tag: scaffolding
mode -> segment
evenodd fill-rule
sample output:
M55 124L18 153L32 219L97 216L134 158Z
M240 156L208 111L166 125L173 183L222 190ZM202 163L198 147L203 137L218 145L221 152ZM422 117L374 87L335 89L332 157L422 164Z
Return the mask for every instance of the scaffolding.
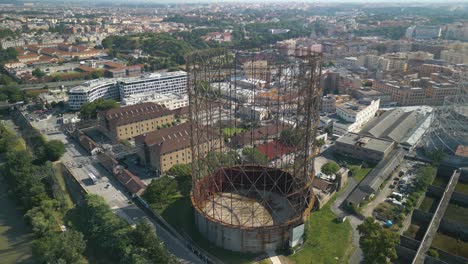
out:
M312 54L300 57L284 57L273 51L266 53L242 53L218 49L193 53L187 59L187 70L189 74L188 88L190 104L191 142L193 189L191 195L192 203L198 214L214 223L233 228L248 230L273 229L277 227L285 230L303 223L308 217L314 201L312 190L312 182L314 175L313 161L317 150L314 143L319 119L319 109L322 92L319 83L321 72L321 54ZM282 234L283 239L289 235ZM270 244L274 239L268 238Z
M440 150L449 155L454 155L459 147L462 146L468 147L468 76L458 81L458 93L455 95L446 97L443 105L434 109L434 121L430 129L427 137L425 143L426 150L431 151L436 150Z

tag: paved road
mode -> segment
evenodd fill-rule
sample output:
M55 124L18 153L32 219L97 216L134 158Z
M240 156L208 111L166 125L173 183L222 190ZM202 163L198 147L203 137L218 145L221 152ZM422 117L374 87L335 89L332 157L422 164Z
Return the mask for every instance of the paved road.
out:
M46 85L49 88L58 88L62 85L64 85L64 87L73 87L78 85L84 82L86 80L78 80L74 81L70 81L54 82L43 83L31 84L23 84L13 85L23 90L43 89ZM5 85L0 85L0 88L4 86Z
M63 142L66 146L66 151L61 160L69 169L75 177L89 193L96 194L102 196L115 213L132 225L137 223L145 219L149 220L153 225L159 238L164 242L168 250L180 259L184 263L202 263L199 258L183 245L179 240L175 238L157 223L150 218L138 207L132 203L129 195L123 187L105 169L89 156L85 150L77 143L72 139L67 137L62 133L45 134L49 141L55 139ZM92 173L96 175L98 179L97 183L93 184L89 178L88 173Z
M334 202L331 207L332 212L341 217L346 216L349 222L352 227L353 234L352 235L352 242L355 249L354 253L352 255L349 260L349 264L357 264L362 262L363 256L362 250L360 248L359 244L359 240L360 236L357 230L357 226L361 224L363 220L360 218L346 211L341 207L344 201L354 189L358 183L355 179L351 177L348 181L348 183L343 191L340 195Z
M385 202L386 198L394 191L388 187L393 184L393 177L394 177L398 174L398 170L392 174L390 179L379 193L375 196L373 200L364 206L361 211L362 215L366 217L370 217L373 216L373 212L376 207L380 204L384 202Z

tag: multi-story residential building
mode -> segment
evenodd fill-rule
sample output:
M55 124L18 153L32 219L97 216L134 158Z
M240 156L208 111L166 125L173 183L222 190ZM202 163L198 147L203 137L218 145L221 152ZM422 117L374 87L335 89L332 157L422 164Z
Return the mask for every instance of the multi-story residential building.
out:
M171 93L163 95L164 94L160 94L154 93L156 94L133 95L122 99L122 104L127 105L132 105L145 102L150 102L158 104L164 106L170 110L173 110L179 108L184 107L189 105L189 99L187 94L179 94Z
M445 61L446 63L451 64L468 64L468 53L464 53L452 50L442 50L441 53L440 59Z
M187 77L187 73L183 71L175 71L177 72L172 72L152 73L148 75L144 75L140 77L128 78L120 80L118 83L120 94L122 98L127 97L131 95L138 94L146 94L157 93L162 94L175 93L179 94L186 93Z
M79 110L84 103L88 102L92 102L100 98L107 99L119 100L119 90L116 84L115 80L109 79L99 79L85 82L78 86L73 88L69 92L69 98L68 102L70 110Z
M172 93L179 94L186 94L187 74L181 70L177 72L159 73L154 73L138 77L114 79L102 79L85 82L78 86L71 89L69 93L69 105L71 110L79 110L82 105L87 102L92 102L100 98L119 100L122 98L126 98L135 95L150 95L155 93L164 95Z
M333 133L339 135L343 135L349 132L359 132L362 127L374 117L379 108L380 101L378 98L377 100L367 101L349 101L345 103L341 104L336 107L336 112L339 119L333 126Z
M174 114L170 110L163 106L150 102L115 108L104 111L98 113L98 128L106 135L115 142L126 139L129 139L158 129L165 125L172 123L174 120Z
M378 69L385 71L391 71L404 72L408 70L407 58L403 56L396 54L390 54L383 57L379 60L379 64Z
M355 98L359 100L367 99L371 100L375 100L380 99L380 107L388 107L392 100L392 96L389 94L384 93L373 89L369 87L361 87L363 88L353 90L352 93Z
M398 105L402 106L421 105L425 104L425 92L423 88L419 87L413 87L406 85L402 86L395 82L375 82L373 88L384 93L392 95L392 101L398 102Z
M439 38L441 34L441 27L439 26L433 26L420 25L416 26L412 26L408 28L406 32L406 38L425 39L432 39Z
M266 60L256 60L252 61L248 61L242 64L242 67L245 73L247 79L258 79L266 81L271 81L271 74L270 70L268 66L268 61Z
M336 110L336 100L334 95L333 94L329 94L327 95L322 97L321 100L321 112L328 113L334 113Z
M135 143L138 145L144 147L139 148L138 155L145 166L150 167L155 170L157 175L161 175L168 171L171 167L177 164L186 164L191 162L192 158L192 153L190 139L190 123L182 123L182 124L171 127L158 130L141 135L135 138ZM204 138L209 138L203 143L195 148L199 149L198 155L206 155L211 151L219 150L223 145L222 137L214 135L209 135ZM214 131L202 131L205 133L217 133Z
M432 54L434 54L434 59L439 59L442 50L446 49L447 48L443 45L438 43L432 43L428 41L421 41L419 42L413 42L411 46L411 51L423 51L428 52Z
M424 79L420 79L411 81L411 85L400 85L396 82L376 82L373 87L375 89L384 93L391 94L392 96L392 101L396 102L401 106L429 105L441 105L444 101L445 97L455 95L459 89L454 84L448 83L440 83L432 81L428 78Z

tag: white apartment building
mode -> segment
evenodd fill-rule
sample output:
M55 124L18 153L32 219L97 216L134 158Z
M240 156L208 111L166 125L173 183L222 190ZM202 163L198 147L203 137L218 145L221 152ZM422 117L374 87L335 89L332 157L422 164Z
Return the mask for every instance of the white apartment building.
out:
M132 105L145 102L152 102L164 106L170 110L173 110L179 108L184 107L189 105L189 99L188 94L175 94L177 93L162 94L154 93L156 94L144 95L132 95L128 97L122 99L122 105Z
M355 133L360 131L362 127L374 117L379 108L380 103L380 99L375 99L377 100L368 101L365 103L361 103L356 101L352 101L341 104L336 107L336 113L340 120L334 123L333 130L333 134L343 135L349 132L353 132Z
M165 94L173 93L180 94L186 93L187 85L187 73L183 71L177 71L173 72L152 73L148 75L143 75L139 77L127 78L119 80L118 83L121 99L132 95L139 94L150 94L154 93Z
M173 72L153 73L147 75L143 75L139 77L103 79L88 81L76 87L72 88L69 92L69 106L71 110L79 110L84 103L88 102L92 102L100 98L119 100L125 98L130 98L133 96L150 96L156 94L162 95L171 94L181 95L186 94L187 80L187 73L182 71ZM163 100L170 101L172 105L183 104L184 98L177 101L162 99ZM142 100L142 98L138 99L127 99L129 101Z
M217 82L219 83L214 83L210 84L210 88L212 92L218 93L231 100L239 102L247 103L249 104L254 102L255 97L257 94L257 90L249 89L245 89L238 86L236 86L232 83L228 82Z
M69 96L68 103L70 109L75 111L79 110L84 103L91 102L101 98L106 99L110 99L119 100L119 90L117 85L115 79L99 79L85 82L78 86L73 88L69 92Z

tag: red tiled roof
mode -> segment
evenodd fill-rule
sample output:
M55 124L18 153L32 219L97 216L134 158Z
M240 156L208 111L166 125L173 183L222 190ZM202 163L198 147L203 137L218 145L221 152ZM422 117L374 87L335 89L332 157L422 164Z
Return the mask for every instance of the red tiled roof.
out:
M256 149L260 151L263 154L268 157L269 160L271 160L279 158L286 154L292 153L295 149L294 147L285 145L277 141L274 141L267 143L257 146Z

